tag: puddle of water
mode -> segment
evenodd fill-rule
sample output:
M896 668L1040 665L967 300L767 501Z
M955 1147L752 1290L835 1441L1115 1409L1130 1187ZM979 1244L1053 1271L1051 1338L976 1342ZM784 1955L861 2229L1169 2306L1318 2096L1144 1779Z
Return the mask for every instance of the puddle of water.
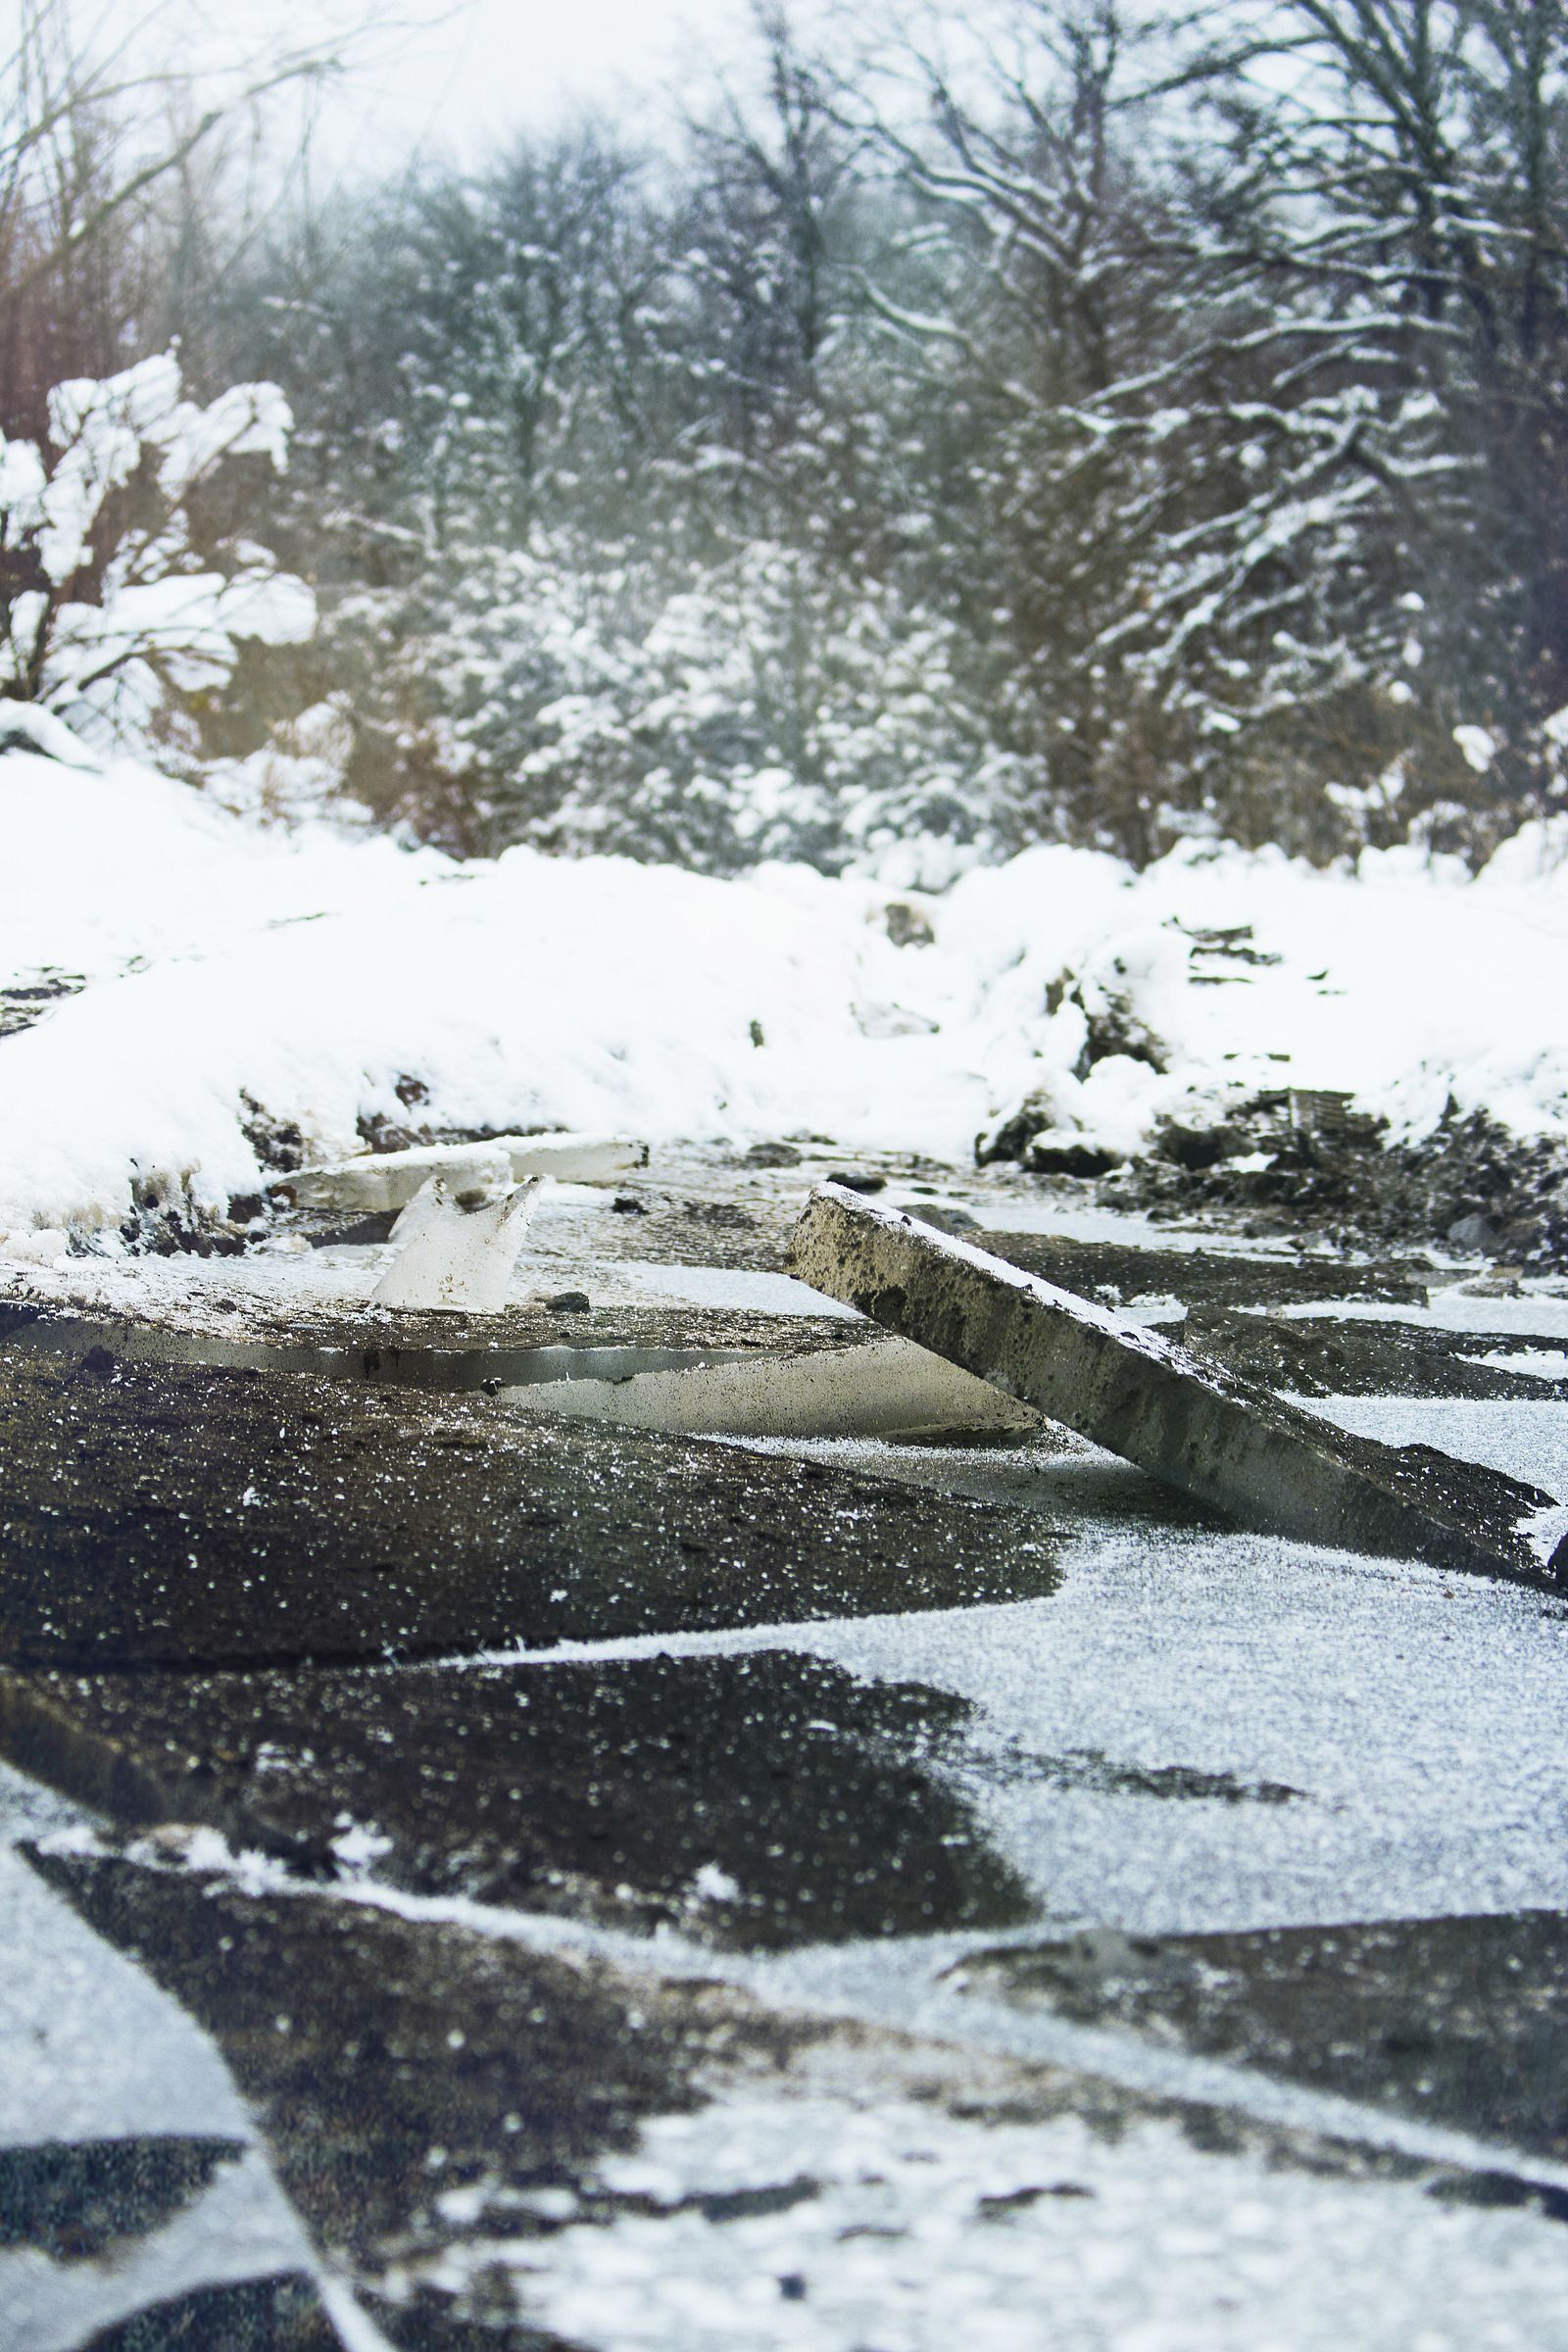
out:
M458 1392L573 1382L621 1383L644 1375L756 1361L756 1351L620 1347L441 1349L407 1348L381 1339L355 1348L234 1341L125 1322L53 1318L19 1309L0 1309L0 1338L9 1346L77 1360L96 1347L125 1361L205 1366L216 1369L303 1374L349 1380L368 1380L441 1392Z

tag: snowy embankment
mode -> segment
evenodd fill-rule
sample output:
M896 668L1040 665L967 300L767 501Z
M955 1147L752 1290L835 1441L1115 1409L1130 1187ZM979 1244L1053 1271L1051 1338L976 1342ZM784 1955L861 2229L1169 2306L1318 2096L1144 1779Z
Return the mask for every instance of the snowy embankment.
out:
M784 867L726 882L612 858L554 861L522 848L480 865L310 827L290 836L254 830L176 784L126 762L79 767L18 750L0 760L0 1014L46 1006L33 1026L0 1039L0 1234L56 1226L113 1231L130 1205L132 1181L217 1209L265 1181L243 1125L261 1110L301 1127L312 1158L355 1149L361 1118L444 1130L557 1126L740 1141L796 1132L963 1162L985 1122L1045 1086L1063 1124L1129 1151L1165 1115L1192 1122L1269 1085L1345 1089L1402 1135L1428 1130L1451 1096L1522 1135L1568 1132L1568 863L1538 827L1505 846L1479 879L1409 851L1362 857L1360 876L1317 874L1279 856L1189 845L1141 876L1097 853L1041 847L917 905L935 939L893 945L886 888ZM1155 1044L1164 1071L1123 1051L1085 1060L1086 1027L1097 1010ZM58 981L85 984L52 1001L12 995Z

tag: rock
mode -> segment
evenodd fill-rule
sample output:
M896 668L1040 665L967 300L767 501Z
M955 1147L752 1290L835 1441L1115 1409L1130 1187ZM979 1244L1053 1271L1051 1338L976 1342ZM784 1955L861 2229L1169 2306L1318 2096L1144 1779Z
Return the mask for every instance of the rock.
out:
M432 1177L401 1217L393 1237L403 1236L404 1247L371 1295L371 1306L486 1313L499 1311L506 1300L541 1177L535 1176L492 1200L481 1192L452 1197L442 1176Z
M925 915L907 903L895 902L888 905L885 915L887 937L896 948L933 944L935 937L933 926Z
M1224 1159L1244 1154L1248 1150L1248 1139L1236 1128L1226 1125L1196 1129L1172 1121L1160 1134L1157 1149L1163 1156L1183 1168L1196 1171L1215 1166Z
M1537 1489L1420 1446L1392 1447L1353 1438L1196 1358L1147 1327L1125 1323L1108 1308L1030 1278L965 1243L922 1227L908 1214L876 1208L839 1189L815 1190L792 1235L791 1262L799 1277L1134 1462L1162 1484L1252 1529L1311 1543L1556 1588L1568 1563L1568 1538L1544 1566L1521 1531L1521 1522L1553 1502Z
M749 1167L793 1167L801 1164L802 1154L796 1147L786 1142L766 1141L752 1145L745 1154L743 1164Z
M1085 1135L1070 1133L1036 1139L1023 1156L1030 1172L1087 1178L1105 1175L1124 1164L1125 1154Z
M1446 1239L1450 1246L1461 1250L1494 1254L1498 1239L1498 1228L1491 1218L1481 1214L1470 1214L1455 1220L1446 1230Z
M1036 1135L1058 1126L1060 1115L1057 1102L1049 1089L1041 1088L1030 1093L1017 1108L975 1136L974 1154L977 1166L984 1166L999 1160L1022 1160Z
M857 1002L850 1007L862 1035L869 1039L882 1041L938 1033L940 1022L895 1004Z
M589 1297L581 1291L568 1291L549 1298L544 1303L553 1312L591 1312Z

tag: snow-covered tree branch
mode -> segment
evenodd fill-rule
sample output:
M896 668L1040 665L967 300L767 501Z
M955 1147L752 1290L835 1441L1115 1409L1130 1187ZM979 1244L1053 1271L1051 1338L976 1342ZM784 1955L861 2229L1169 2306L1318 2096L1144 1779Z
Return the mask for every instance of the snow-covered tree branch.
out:
M122 740L138 740L168 688L191 692L220 684L232 670L241 640L293 644L309 637L316 624L315 596L263 547L239 537L211 539L201 521L202 499L230 461L256 455L283 471L292 417L281 391L267 383L236 385L204 408L182 396L178 362L172 353L150 359L106 379L65 381L49 394L49 441L0 444L0 693L69 719L80 730Z

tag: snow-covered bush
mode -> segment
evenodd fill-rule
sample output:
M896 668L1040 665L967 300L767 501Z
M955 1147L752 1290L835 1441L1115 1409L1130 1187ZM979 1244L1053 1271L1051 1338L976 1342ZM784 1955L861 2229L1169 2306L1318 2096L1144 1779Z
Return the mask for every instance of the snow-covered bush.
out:
M464 794L471 848L527 840L573 855L608 851L725 872L774 858L873 871L894 855L899 887L945 883L975 856L998 850L1010 777L955 675L953 623L906 603L888 582L851 576L806 552L765 540L671 580L667 567L585 544L576 534L535 528L523 549L487 546L477 536L431 563L409 592L345 598L327 623L330 644L354 647L359 724L381 724L412 770L440 766Z
M56 713L93 741L137 744L170 687L187 694L220 685L234 667L241 640L297 644L316 627L315 596L261 545L204 530L199 508L228 460L256 453L283 470L292 417L281 391L268 383L238 384L204 408L183 397L177 358L170 352L106 378L64 381L50 393L48 442L0 441L0 695Z

